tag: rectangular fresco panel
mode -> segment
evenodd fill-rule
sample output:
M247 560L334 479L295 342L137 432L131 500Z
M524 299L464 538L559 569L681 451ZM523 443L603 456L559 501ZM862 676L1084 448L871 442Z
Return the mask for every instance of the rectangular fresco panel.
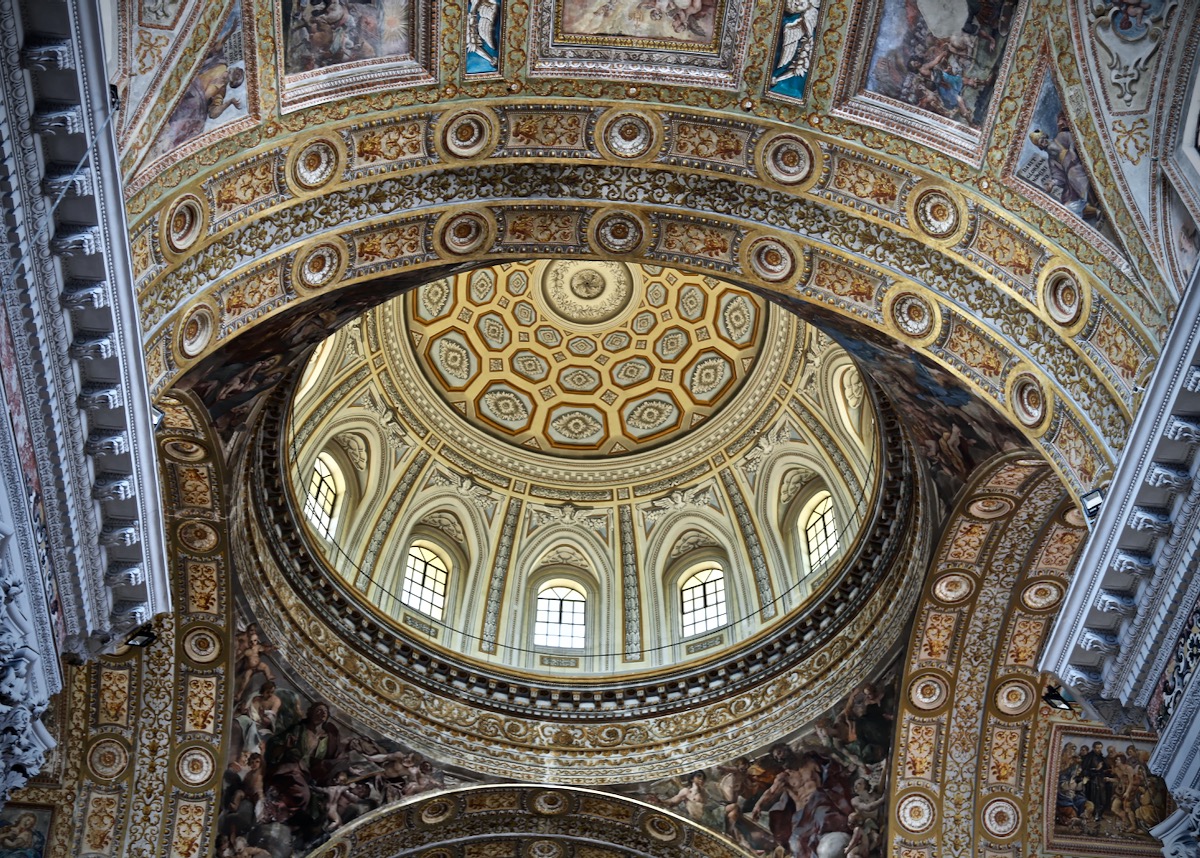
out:
M1017 162L1016 175L1019 180L1042 193L1115 243L1115 236L1100 206L1099 199L1083 161L1076 148L1075 137L1051 74L1046 73Z
M10 803L0 811L0 858L42 858L46 853L46 847L54 808Z
M710 46L724 3L720 0L559 0L559 33L568 39L614 38L688 43Z
M1052 732L1046 799L1046 836L1048 849L1088 855L1161 856L1161 844L1148 831L1174 811L1163 779L1150 773L1147 763L1154 746L1149 734L1116 735L1103 728L1057 724Z
M1017 5L1016 0L883 0L866 83L866 90L945 118L971 129L979 129L984 125L1009 37L1009 30Z
M290 75L330 68L339 65L392 57L403 57L411 54L411 20L409 0L282 0L281 12L285 31L285 72Z
M498 73L499 68L499 48L503 15L503 0L471 0L468 7L467 18L466 56L466 75Z
M152 161L175 152L207 134L249 115L249 104L245 55L242 34L242 8L240 3L234 3L215 40L211 43L194 76L188 83L158 137L148 159Z
M811 59L821 0L787 0L782 16L769 89L771 94L797 100L803 99Z
M1194 270L1200 253L1200 233L1194 220L1177 193L1173 190L1168 190L1169 206L1168 224L1171 248L1180 280L1179 287L1181 292Z

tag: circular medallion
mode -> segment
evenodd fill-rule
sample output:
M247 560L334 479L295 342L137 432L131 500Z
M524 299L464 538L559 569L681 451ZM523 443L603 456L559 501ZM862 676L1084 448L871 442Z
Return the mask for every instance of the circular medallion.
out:
M974 583L968 576L958 573L950 573L940 577L935 583L933 590L935 597L946 604L954 604L962 601L970 596L974 588Z
M769 238L760 238L751 244L748 251L751 267L756 275L767 282L778 282L786 280L793 276L797 268L795 256L789 248L780 241Z
M574 327L606 325L628 308L635 291L633 273L624 263L561 260L550 263L545 269L540 282L541 294L549 310L567 324Z
M177 759L175 768L177 776L184 784L194 787L202 786L210 780L216 769L216 763L212 752L202 747L191 747L181 753Z
M525 858L561 858L564 854L563 846L559 843L552 840L542 839L533 841L527 844L524 850Z
M595 229L596 242L605 250L611 253L620 254L633 252L642 242L644 231L640 222L631 215L618 212L605 215L597 223Z
M329 141L317 139L309 142L300 149L292 165L292 178L296 185L305 190L314 190L323 186L332 179L338 168L338 149Z
M914 209L918 225L925 233L934 238L945 238L956 231L961 221L959 210L953 199L942 190L935 189L922 192L915 201Z
M1022 373L1014 380L1012 388L1012 403L1013 409L1020 423L1028 428L1037 428L1044 422L1047 412L1047 401L1040 382L1032 375L1027 373Z
M1046 610L1057 606L1061 600L1064 592L1061 585L1053 581L1038 581L1027 586L1022 592L1021 601L1029 610L1036 611Z
M974 517L985 520L995 519L1006 515L1012 511L1014 507L1013 503L1005 498L991 497L976 499L968 507L968 512Z
M452 850L442 847L438 847L420 853L421 858L455 858L455 854Z
M529 803L530 809L533 813L543 816L557 816L567 813L570 808L570 804L564 794L555 791L543 790L533 794Z
M166 217L164 233L168 247L174 252L182 252L193 246L201 235L204 225L204 208L199 198L190 193L179 198L171 207Z
M648 119L638 113L618 113L605 125L601 138L605 147L616 157L626 159L634 159L646 156L656 145L656 136L655 129Z
M641 825L643 832L653 839L662 842L672 842L680 838L681 830L678 823L668 817L655 813L651 813L644 818Z
M485 114L477 110L466 110L451 117L445 124L442 134L442 142L448 153L460 158L470 158L483 154L490 145L493 138L492 126Z
M185 440L174 440L164 443L163 448L169 457L178 461L189 462L201 461L207 457L208 451L201 445Z
M1005 838L1014 834L1018 829L1020 822L1020 811L1013 801L1004 797L998 797L986 802L982 812L982 819L984 827L991 836L998 838Z
M1063 516L1065 522L1072 527L1081 528L1086 527L1086 521L1081 510L1076 507L1070 507Z
M314 289L326 286L340 275L344 260L341 248L337 245L330 243L321 243L311 249L299 261L296 267L296 275L305 288Z
M1074 274L1069 270L1061 268L1053 271L1047 276L1043 290L1043 302L1051 318L1060 325L1069 326L1075 323L1080 317L1083 307L1083 294L1081 285Z
M451 253L463 255L477 251L485 245L489 236L489 223L482 215L471 212L464 212L451 217L444 222L442 237L444 245Z
M1006 715L1015 716L1023 714L1028 710L1035 700L1035 693L1033 687L1025 680L1013 679L1002 683L998 688L995 695L995 702L998 709Z
M125 773L129 763L129 754L124 745L115 739L105 738L95 743L90 750L88 757L88 766L96 776L105 779L115 779Z
M221 656L222 646L219 637L212 631L206 628L193 628L184 635L183 642L185 654L193 661L200 664L208 664L214 662Z
M458 809L456 802L449 798L434 798L423 805L419 812L420 821L428 826L442 823L457 815Z
M920 834L930 829L934 823L935 811L932 803L925 795L911 794L901 799L897 806L897 814L901 826L911 833Z
M791 185L802 183L812 175L815 159L809 144L801 138L792 134L780 134L770 139L765 145L763 151L763 165L770 176L780 184Z
M202 353L211 340L215 327L214 313L210 307L204 304L199 304L186 317L180 329L179 344L179 351L185 358L193 358Z
M940 708L948 697L949 690L946 682L939 676L932 674L926 674L915 677L909 684L909 699L913 706L924 711L931 711Z
M892 304L892 316L895 323L903 333L912 338L917 339L924 337L930 333L933 327L934 319L933 307L924 298L912 293L901 293Z
M213 550L218 544L218 535L215 529L206 523L199 521L186 521L179 528L177 532L179 538L183 545L190 550L200 552L207 552Z

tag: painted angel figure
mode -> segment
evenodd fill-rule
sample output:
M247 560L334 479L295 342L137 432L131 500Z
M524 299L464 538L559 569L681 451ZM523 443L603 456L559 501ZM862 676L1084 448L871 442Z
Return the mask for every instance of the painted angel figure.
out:
M772 78L772 88L789 79L806 76L810 62L819 8L819 0L787 0L785 7L783 27L780 47Z
M468 72L489 71L497 71L498 47L496 43L496 23L499 10L499 0L475 0L470 5L468 13L467 41L466 46L468 57Z

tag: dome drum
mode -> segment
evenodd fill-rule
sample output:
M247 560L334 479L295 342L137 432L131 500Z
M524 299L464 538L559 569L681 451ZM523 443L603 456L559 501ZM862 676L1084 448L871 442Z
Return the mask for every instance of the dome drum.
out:
M872 391L880 415L878 488L872 493L866 520L842 562L814 596L768 631L743 641L732 641L701 662L604 678L585 675L577 679L510 669L492 659L473 658L435 645L366 605L322 559L303 525L284 470L286 447L282 441L288 407L286 395L277 394L258 428L253 478L244 482L252 494L245 507L258 517L253 524L271 551L261 562L275 565L294 593L325 621L330 633L412 684L476 707L532 717L590 721L662 715L736 694L791 669L825 645L855 616L885 579L894 576L912 554L912 534L920 532L923 513L912 450L904 437L897 417L879 391Z

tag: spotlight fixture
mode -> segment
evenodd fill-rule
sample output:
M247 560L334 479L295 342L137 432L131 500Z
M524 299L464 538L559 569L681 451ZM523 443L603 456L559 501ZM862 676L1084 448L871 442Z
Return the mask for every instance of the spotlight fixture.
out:
M146 623L130 632L126 639L126 645L142 648L147 647L157 639L150 623Z
M1064 698L1062 694L1061 686L1049 685L1042 698L1051 708L1062 711L1074 711L1071 702Z
M1085 516L1089 519L1094 519L1098 514L1103 501L1105 497L1105 489L1096 489L1082 496L1081 500L1083 504L1084 512Z

